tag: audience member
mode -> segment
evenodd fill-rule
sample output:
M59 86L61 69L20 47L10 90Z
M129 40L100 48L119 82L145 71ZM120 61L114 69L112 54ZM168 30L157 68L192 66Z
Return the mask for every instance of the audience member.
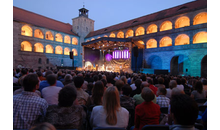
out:
M92 91L93 87L94 86L92 82L88 83L88 84L86 92L90 95L92 95Z
M31 127L29 130L56 130L56 129L52 124L47 122L42 122L44 123L41 123Z
M121 76L121 78L120 79L125 83L123 84L127 84L127 80L126 76Z
M112 87L113 86L112 81L113 79L111 75L108 75L107 78L107 82L106 87Z
M103 98L103 105L94 107L91 114L90 123L93 128L96 127L118 127L125 128L128 126L129 116L129 112L124 108L120 106L120 100L119 93L116 87L108 87L105 92Z
M122 94L122 87L124 86L124 82L121 80L117 80L115 83L115 85L117 88L119 92L120 97Z
M158 97L156 99L156 104L157 104L161 107L169 107L169 105L170 99L166 97L166 94L167 92L165 87L158 87L158 89L157 93Z
M176 80L177 84L177 88L178 88L183 91L184 91L184 86L183 86L180 78L177 78Z
M134 109L135 107L135 100L131 97L130 96L130 95L132 91L132 90L129 84L125 84L122 88L122 95L120 97L120 103L121 107L123 107L127 109ZM117 81L116 82L117 84Z
M48 80L44 80L40 82L40 86L39 89L41 92L43 88L50 86L48 82L46 81ZM64 86L62 82L58 80L56 82L56 86L59 87L63 88L62 87ZM51 74L53 74L53 72L49 70L45 73L45 77L46 77Z
M42 72L40 71L38 71L37 74L40 80L41 81L46 80L45 76L44 78Z
M68 84L60 90L58 98L58 105L50 105L47 110L46 117L46 121L52 124L58 129L75 129L82 130L83 126L83 120L85 120L86 114L82 106L78 105L75 105L74 102L76 100L77 94L76 90L74 86L70 84Z
M142 98L145 100L144 102L139 105L136 106L135 111L135 123L134 121L135 126L134 130L141 130L143 126L147 124L149 125L154 124L154 125L159 124L160 114L161 114L160 110L160 106L158 104L154 104L152 101L155 97L154 93L153 92L150 88L146 87L144 87L141 93Z
M148 79L147 82L149 83L149 87L154 93L156 95L158 88L153 85L153 83L152 79Z
M141 87L142 81L139 79L137 79L136 81L135 79L135 83L136 89L131 92L130 96L132 97L136 94L140 94L141 92Z
M42 89L42 97L47 101L49 105L56 104L58 104L58 94L61 89L62 89L61 87L57 87L56 84L57 79L55 74L51 74L49 75L48 76L47 74L46 79L50 86L46 87Z
M90 96L89 97L87 101L86 106L88 107L92 105L96 106L97 105L102 105L102 100L104 92L104 86L102 81L97 81L94 86L92 90L92 95Z
M86 105L87 99L88 101L89 94L85 92L82 88L84 81L83 77L79 76L78 76L74 78L74 83L77 90L77 99L79 104L82 105Z
M154 86L158 88L160 87L162 87L166 88L164 84L164 78L160 77L159 77L157 81L159 81L157 82L159 83Z
M66 74L64 78L63 84L64 86L70 83L72 83L73 78L71 74Z
M46 100L39 97L35 92L39 87L39 83L38 76L35 74L29 74L24 77L23 82L24 91L20 94L14 95L13 98L13 128L16 129L28 129L32 126L40 122L43 122L45 117L48 104Z
M13 85L18 85L18 78L15 77L16 74L13 70Z
M171 96L171 93L173 88L176 88L177 85L176 80L170 80L169 84L169 88L167 88L167 92L166 97L168 97L170 100Z
M135 90L137 87L135 85L135 81L139 78L136 76L134 76L132 80L132 84L129 86L133 89L131 90Z
M195 85L195 91L194 89L191 93L191 97L194 99L202 99L206 98L206 94L204 90L203 92L203 85L201 81L197 81Z
M187 95L183 94L179 94L177 95L173 95L170 102L171 109L170 109L172 117L173 115L174 124L171 129L174 130L193 130L195 129L194 126L196 120L198 116L198 111L199 111L197 103L191 98Z

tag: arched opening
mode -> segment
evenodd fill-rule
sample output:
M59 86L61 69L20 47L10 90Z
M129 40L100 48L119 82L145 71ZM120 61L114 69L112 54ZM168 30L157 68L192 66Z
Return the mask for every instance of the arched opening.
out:
M179 18L178 18L175 23L175 28L180 28L188 26L190 26L190 20L187 16L183 16Z
M126 32L126 37L125 35L126 38L131 37L133 37L134 33L135 32L131 29Z
M199 32L193 36L193 44L202 43L207 43L207 32L203 31L201 32Z
M109 37L106 35L102 36L105 37Z
M115 38L115 34L113 33L112 33L108 36L114 38Z
M175 56L171 59L170 66L170 74L173 75L182 75L183 74L184 60L184 55L177 55L179 56Z
M70 44L71 42L70 38L67 34L64 38L64 43L66 43Z
M45 35L46 35L46 40L52 40L53 42L54 39L53 34L49 31L47 31Z
M43 39L44 37L44 36L41 30L40 29L36 29L34 32L34 37Z
M78 55L77 50L73 48L72 50L75 57L76 56Z
M147 62L147 68L156 69L162 69L162 60L159 56L155 55L151 56L150 56Z
M149 39L146 44L146 47L149 48L157 48L157 41L154 39Z
M121 30L119 33L118 31L117 38L124 38L124 34Z
M135 36L144 35L145 30L144 27L138 27L135 32Z
M57 33L59 34L56 34L55 39L55 41L59 42L63 42L63 38L61 34Z
M160 40L160 44L159 47L163 47L172 46L172 39L170 37L166 36L164 37Z
M201 61L201 77L207 78L207 55L205 55Z
M156 24L152 24L148 26L147 30L147 34L153 33L157 32L157 25Z
M53 53L53 47L51 45L47 45L46 48L46 53Z
M74 45L78 45L78 41L77 38L73 37L75 38L72 38L72 44Z
M172 22L168 21L164 21L160 26L160 31L162 31L171 30L172 28Z
M43 53L44 51L44 46L40 43L36 43L34 46L34 52L39 52Z
M23 27L22 25L21 31L21 35L32 37L32 28L30 26L26 25L24 25Z
M56 46L55 50L55 54L63 54L63 48L60 46Z
M30 51L31 52L32 51L32 47L31 43L27 41L23 41L21 44L21 51Z
M198 14L194 17L193 21L193 25L202 24L203 23L207 23L207 12L202 12Z
M95 40L95 38L92 38L91 41Z
M144 42L141 40L139 40L138 43L144 45Z
M185 34L180 34L180 36L179 34L175 40L175 45L184 45L189 44L189 36Z
M65 49L64 47L64 55L69 55L70 50L67 46Z

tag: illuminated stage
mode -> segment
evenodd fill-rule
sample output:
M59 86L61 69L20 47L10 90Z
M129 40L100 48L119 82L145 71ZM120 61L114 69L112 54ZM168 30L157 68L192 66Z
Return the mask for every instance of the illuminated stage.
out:
M134 42L133 39L129 38L116 38L102 37L102 38L87 42L82 43L82 45L84 49L84 69L86 70L103 71L116 72L120 72L120 71L132 73L131 67L131 63L132 47L137 46L140 48L145 47L137 42Z

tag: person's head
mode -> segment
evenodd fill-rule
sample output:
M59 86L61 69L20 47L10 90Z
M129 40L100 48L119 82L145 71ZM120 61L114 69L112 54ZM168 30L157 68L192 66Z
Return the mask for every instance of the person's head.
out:
M121 80L117 80L115 83L116 88L117 86L118 91L121 91L122 88L124 84L125 83Z
M20 71L20 69L18 67L16 70L16 73L19 73Z
M190 97L188 95L182 94L178 94L180 95L173 95L172 99L171 97L170 103L171 109L170 108L171 114L174 120L174 124L187 125L194 125L196 120L198 116L198 110L199 112L198 106L195 100L194 100Z
M172 89L171 93L171 97L174 95L184 94L186 93L182 90L176 87Z
M132 89L129 84L125 84L122 88L122 91L123 95L130 96L130 95L132 91Z
M26 75L28 73L27 69L23 68L21 71L21 73L22 75Z
M75 100L77 96L77 92L74 86L70 84L69 84L65 86L59 91L58 100L58 105L61 107L69 107L73 105L73 103Z
M41 123L31 127L29 130L56 130L56 129L52 124L47 122L42 122L44 123Z
M127 80L126 76L122 76L121 79L124 83L125 84L127 84Z
M106 111L107 115L106 120L107 124L111 125L115 125L117 122L117 117L116 110L117 112L120 107L120 100L119 93L117 88L113 86L114 87L108 87L105 92L103 98L103 104L104 108Z
M106 81L106 75L102 75L102 79L105 79Z
M93 87L94 86L92 82L88 83L87 87L87 91L92 91Z
M93 79L95 82L98 81L99 78L98 75L95 75L94 74Z
M103 83L103 84L105 88L107 84L107 80L105 79L101 79L101 80Z
M45 74L45 77L47 77L47 75L53 74L53 72L49 70L47 70Z
M142 74L140 78L142 81L146 81L146 77L145 74Z
M158 84L164 84L164 78L160 77L158 79Z
M43 75L41 71L40 71L37 72L38 77L44 76Z
M141 90L145 87L149 87L149 86L148 82L142 82L140 90L141 88Z
M94 86L92 90L92 96L94 100L94 104L97 105L101 105L102 101L102 99L104 92L104 86L102 81L97 81Z
M176 79L177 85L181 85L182 83L180 78L178 78Z
M145 101L145 102L149 102L153 100L155 97L155 96L152 90L148 87L145 87L142 89L141 96Z
M27 91L32 92L39 88L39 80L37 74L27 74L24 78L22 82L24 89L24 91Z
M166 88L162 87L158 87L157 94L158 95L166 95L167 91Z
M74 83L76 88L81 88L84 82L84 81L83 77L79 76L78 76L74 78Z
M149 78L147 81L149 84L153 84L153 80Z
M71 74L66 74L64 78L64 81L69 82L71 82L73 78Z
M203 89L203 85L201 81L197 81L195 85L195 90L196 90L200 93L202 93Z
M169 88L172 89L176 87L177 87L177 82L174 80L170 80L169 84Z
M112 75L108 75L107 78L107 83L111 83L113 79Z
M55 86L56 84L57 78L55 74L49 74L51 75L47 75L46 79L50 86Z
M142 82L140 79L138 79L135 81L135 85L137 88L137 89L141 90L140 89Z

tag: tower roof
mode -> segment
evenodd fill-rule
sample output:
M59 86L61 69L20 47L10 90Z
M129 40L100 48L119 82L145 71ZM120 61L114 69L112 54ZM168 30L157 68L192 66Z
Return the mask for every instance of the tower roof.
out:
M84 16L88 18L88 13L89 9L88 11L85 7L84 9L84 5L83 8L79 9L79 16Z

